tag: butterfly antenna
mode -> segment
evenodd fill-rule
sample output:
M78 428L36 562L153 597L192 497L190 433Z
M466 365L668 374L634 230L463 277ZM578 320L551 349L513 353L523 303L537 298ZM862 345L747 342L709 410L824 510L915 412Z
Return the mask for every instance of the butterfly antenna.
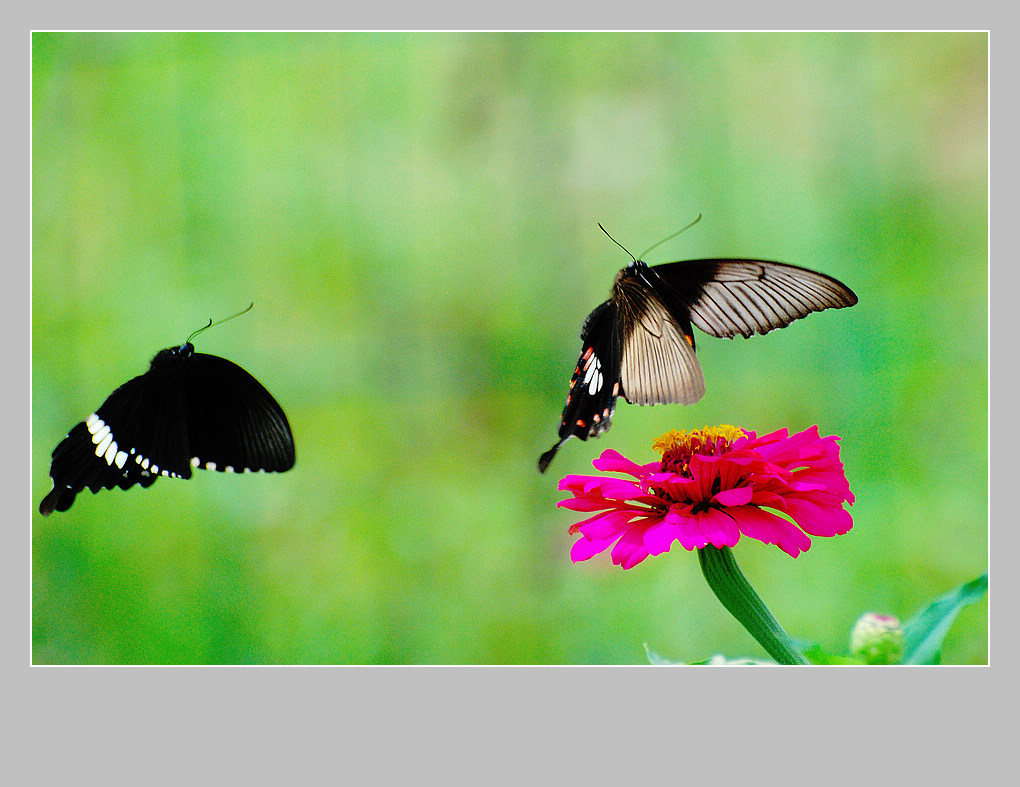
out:
M699 222L703 215L699 214L695 219L686 226L655 244L644 252L641 256L642 260L654 249L679 235Z
M192 333L188 338L185 344L191 343L191 340L197 335L211 327L215 324L218 325L240 316L246 313L252 309L254 305L253 301L247 308L238 313L214 323L211 317L208 324Z
M617 245L627 253L636 263L637 259L631 253L610 235L600 223L598 223L599 228Z

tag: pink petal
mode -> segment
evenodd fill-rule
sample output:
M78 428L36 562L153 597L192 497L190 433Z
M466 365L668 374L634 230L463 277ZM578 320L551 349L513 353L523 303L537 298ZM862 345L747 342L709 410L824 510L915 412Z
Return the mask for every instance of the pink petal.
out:
M634 527L641 527L648 519L640 519L635 522L632 514L625 517L613 517L608 514L601 519L577 529L584 537L599 540L603 538L611 538L615 539L632 531Z
M652 525L643 533L643 543L650 555L656 555L668 552L673 542L677 537L677 529L676 525L664 519Z
M583 490L583 494L588 495L596 493L605 498L612 499L625 500L643 492L639 485L633 481L608 477L586 483Z
M739 446L742 449L760 451L764 447L783 441L787 438L788 432L787 428L783 428L767 434L753 439Z
M698 514L696 518L698 526L713 545L718 548L725 546L735 546L740 537L740 531L732 517L716 509L709 509Z
M706 457L695 455L690 460L689 467L693 476L692 482L688 489L688 494L692 500L699 501L709 500L711 498L713 485L718 476L716 469L713 463L705 461Z
M754 442L758 439L755 432L744 429L744 436L737 438L732 445L733 450L742 450L750 443Z
M786 498L779 494L769 491L755 491L750 502L757 506L772 508L785 512L787 507Z
M638 516L635 512L627 511L608 512L577 528L577 532L580 532L588 538L597 540L611 537L616 538L626 533L636 526L641 526L648 519Z
M780 463L794 461L798 461L802 451L807 447L818 440L817 425L787 438L786 436L787 429L778 430L760 439L758 445L752 446L760 455L768 461Z
M725 489L712 497L712 502L725 506L741 506L750 503L753 495L753 489L749 486L735 488Z
M601 479L600 476L567 475L562 478L558 485L558 490L569 491L581 491L589 481Z
M636 534L632 531L624 535L616 544L612 552L613 563L620 566L626 570L638 564L648 556L648 552L641 541L640 534Z
M853 499L841 464L835 467L827 468L810 468L797 471L794 475L795 481L791 483L791 488L797 488L793 483L806 483L819 485L844 499Z
M807 492L828 490L828 485L821 483L814 483L807 481L796 480L796 477L788 483L788 487L793 491L800 492Z
M560 490L569 491L578 496L585 496L601 491L603 496L624 499L642 491L636 482L612 477L568 475L561 480L558 486Z
M601 498L589 498L580 497L576 498L568 498L557 502L557 507L561 507L577 511L585 511L600 510L614 507L616 504Z
M709 543L709 539L698 525L698 516L678 513L671 510L667 517L676 527L676 540L686 549L690 551L704 547Z
M604 518L609 512L601 512L591 517L571 525L567 531L571 534L582 532L582 529Z
M615 450L608 449L591 463L596 469L606 472L622 472L641 478L653 470L658 468L658 462L642 466L624 457Z
M674 475L670 479L660 482L658 486L662 491L663 498L674 501L684 501L699 502L703 499L701 491L701 483L693 479L687 479Z
M808 549L811 543L810 538L792 523L776 515L753 506L730 510L729 513L733 515L741 531L746 536L770 544L775 544L785 552L796 558L799 553Z
M852 517L842 506L820 505L810 500L789 497L787 501L787 512L805 532L811 535L827 537L847 533L852 527Z
M571 549L570 555L573 562L579 562L588 559L605 551L613 542L612 540L591 541L585 538L580 538L574 543Z

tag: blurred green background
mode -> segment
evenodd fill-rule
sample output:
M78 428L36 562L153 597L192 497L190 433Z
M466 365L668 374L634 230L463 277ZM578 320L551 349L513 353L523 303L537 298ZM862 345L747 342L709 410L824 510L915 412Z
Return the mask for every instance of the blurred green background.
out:
M33 488L33 663L646 664L644 645L673 660L764 654L708 591L695 555L679 548L624 573L606 555L574 566L567 527L579 517L556 506L560 476L591 471L590 461L608 447L651 462L651 440L666 430L730 422L763 433L783 426L837 435L856 503L849 535L820 540L797 559L747 538L734 551L745 573L790 633L842 653L855 617L868 610L908 617L933 598L987 568L987 36L951 34L35 34L33 38ZM597 229L599 221L635 255L700 214L700 224L651 253L648 263L726 255L777 259L824 271L851 285L861 302L752 340L697 338L709 390L695 406L618 407L612 431L597 441L569 441L544 477L534 463L554 442L583 321L629 258ZM298 465L279 477L199 473L190 481L80 495L69 513L39 517L53 447L119 384L146 370L154 353L255 301L252 313L197 338L197 350L228 357L258 377L285 407L296 437ZM946 641L943 663L987 663L987 601L964 610Z

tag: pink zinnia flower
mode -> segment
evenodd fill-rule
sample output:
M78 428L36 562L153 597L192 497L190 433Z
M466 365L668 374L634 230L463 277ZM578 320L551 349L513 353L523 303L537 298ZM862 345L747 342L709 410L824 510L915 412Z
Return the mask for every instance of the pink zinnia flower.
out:
M832 536L850 531L853 521L842 502L854 503L839 457L836 435L820 438L817 425L790 437L785 428L758 438L755 433L727 425L688 432L672 430L653 443L662 460L639 466L611 449L592 462L597 470L630 474L635 480L603 476L565 476L558 486L574 496L559 502L558 506L597 514L571 526L570 532L582 534L570 552L574 562L588 559L612 546L612 562L628 570L647 557L669 551L674 541L690 551L711 544L718 548L734 546L742 535L775 545L794 557L810 547L810 536Z

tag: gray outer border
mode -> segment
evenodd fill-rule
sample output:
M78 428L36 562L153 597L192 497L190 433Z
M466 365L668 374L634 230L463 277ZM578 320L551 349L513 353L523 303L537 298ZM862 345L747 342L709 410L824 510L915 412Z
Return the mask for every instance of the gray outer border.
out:
M580 782L589 776L642 781L668 775L699 779L723 766L727 781L792 767L812 779L873 778L877 766L884 782L909 773L915 781L938 774L941 784L974 779L996 766L989 754L1002 750L1007 726L991 710L992 669L789 669L549 668L30 667L30 530L18 516L8 531L5 605L9 635L5 643L5 708L9 726L7 769L21 783L50 783L93 775L107 784L263 780L301 783L305 776L378 782L435 775L446 781L512 780ZM10 10L5 15L6 100L17 120L5 125L8 258L7 285L3 289L9 355L27 375L8 389L7 412L30 411L30 366L30 172L30 36L31 29L192 29L186 19L205 29L310 29L313 21L363 30L383 29L396 18L404 29L720 29L738 19L750 29L784 29L784 22L856 28L864 18L880 21L880 29L986 29L991 19L1002 23L990 46L995 81L1009 97L1017 63L1003 5L954 6L954 13L873 3L807 11L766 4L739 10L694 5L672 6L651 2L597 6L530 4L494 9L402 4L353 9L324 4L296 14L293 4L236 10L204 3L155 7L112 3ZM1002 521L1001 491L1015 482L1016 461L1004 466L1005 447L1015 443L1016 419L991 420L991 414L1005 415L1016 388L1016 351L1003 312L1018 267L1012 255L1001 255L990 271L990 356L1001 363L990 368L990 481L992 521ZM1015 101L995 103L998 174L1015 168ZM6 498L24 504L31 473L23 454L4 452ZM24 446L30 446L30 419L15 416L7 421ZM995 576L996 598L1012 597ZM1012 537L1013 527L999 527L996 541ZM994 172L990 188L1008 193Z

